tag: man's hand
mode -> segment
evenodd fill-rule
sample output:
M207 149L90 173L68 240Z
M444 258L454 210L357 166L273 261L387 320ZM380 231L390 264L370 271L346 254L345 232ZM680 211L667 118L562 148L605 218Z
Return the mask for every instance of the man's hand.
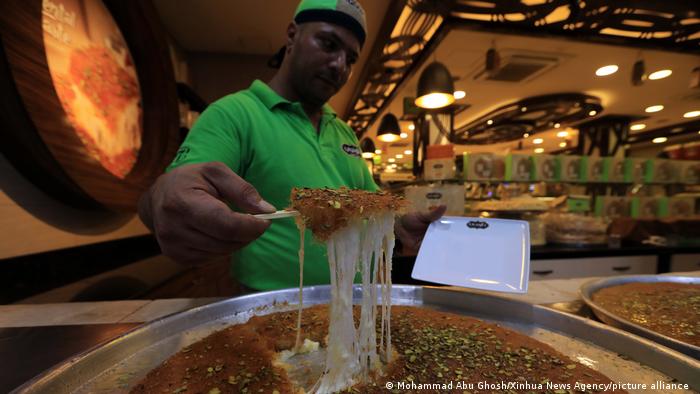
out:
M260 236L270 225L269 221L233 211L226 203L233 203L239 210L253 214L275 212L275 207L263 200L254 187L245 181L222 163L203 163L183 166L159 177L155 184L141 198L139 205L139 213L142 220L154 233L160 245L163 254L179 262L188 263L204 262L215 257L229 254L236 249L240 249Z
M446 205L441 205L428 212L411 212L398 218L395 223L394 229L396 237L401 241L403 248L400 252L403 255L416 255L419 249L426 231L430 223L442 217L446 210Z

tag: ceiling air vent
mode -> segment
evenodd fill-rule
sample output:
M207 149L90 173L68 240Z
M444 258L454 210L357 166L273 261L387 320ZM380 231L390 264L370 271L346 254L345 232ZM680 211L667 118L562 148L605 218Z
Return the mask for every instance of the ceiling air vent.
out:
M531 55L527 54L503 53L501 56L501 63L498 69L490 75L485 70L483 64L479 65L478 69L474 74L473 80L487 80L516 83L528 81L533 79L553 68L559 64L559 59L556 57Z

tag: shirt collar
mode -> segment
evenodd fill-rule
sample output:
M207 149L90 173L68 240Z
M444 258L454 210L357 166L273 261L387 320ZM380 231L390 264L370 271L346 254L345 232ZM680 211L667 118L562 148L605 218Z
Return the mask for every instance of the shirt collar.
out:
M282 97L273 90L264 82L256 79L251 85L249 89L262 101L269 110L282 103L291 103Z
M269 110L271 110L278 105L283 103L288 104L292 104L290 101L282 97L278 94L263 81L256 79L250 86L250 91L258 97ZM322 108L323 115L337 116L336 112L332 108L331 106L326 103Z

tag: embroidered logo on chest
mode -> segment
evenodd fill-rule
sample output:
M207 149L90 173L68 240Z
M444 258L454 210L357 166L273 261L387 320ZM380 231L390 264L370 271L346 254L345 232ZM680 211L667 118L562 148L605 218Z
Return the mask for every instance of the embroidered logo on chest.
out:
M361 157L361 150L356 146L347 144L343 144L342 146L342 150L347 154L351 156L357 157Z

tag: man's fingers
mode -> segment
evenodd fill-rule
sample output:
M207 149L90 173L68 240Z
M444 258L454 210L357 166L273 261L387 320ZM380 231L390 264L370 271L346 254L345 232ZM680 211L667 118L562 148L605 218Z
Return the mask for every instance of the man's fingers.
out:
M207 199L206 203L198 205L202 208L192 214L191 227L198 229L209 236L224 242L231 242L248 243L259 237L270 226L270 221L257 218L251 215L234 212L223 202L212 198L208 196L201 196Z
M428 225L432 222L442 217L446 210L446 205L441 205L429 211L413 212L403 216L400 220L402 226L406 228L409 231L420 231L424 232Z
M429 222L432 222L442 217L446 211L446 205L440 205L430 211L425 215L425 219Z
M252 185L244 180L222 163L206 163L202 173L205 178L217 191L221 199L234 203L240 209L251 214L264 213L270 213L276 211L276 208L263 199Z

